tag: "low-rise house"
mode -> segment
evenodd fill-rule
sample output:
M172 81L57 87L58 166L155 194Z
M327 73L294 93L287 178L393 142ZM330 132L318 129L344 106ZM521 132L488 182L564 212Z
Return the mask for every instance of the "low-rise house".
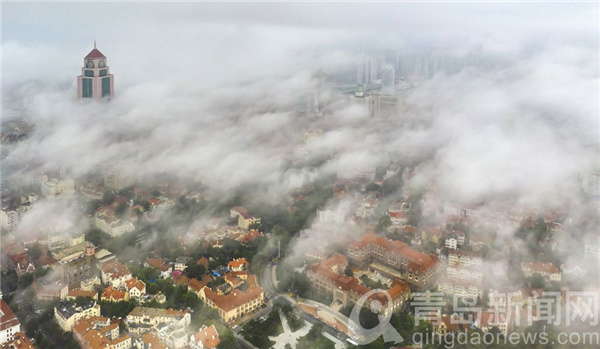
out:
M148 332L139 337L135 338L133 346L137 349L168 349L166 345L160 341L160 340L153 332Z
M132 347L132 341L130 336L125 333L120 333L118 318L112 321L106 317L97 316L78 320L73 328L74 339L80 344L81 348L90 349L127 349Z
M220 344L220 340L219 335L214 325L208 327L204 326L201 328L194 334L190 336L189 345L190 349L214 349Z
M78 297L87 297L91 298L96 301L98 301L98 292L94 291L81 290L80 288L70 289L69 292L64 299L69 300L73 300L73 301Z
M59 326L65 331L72 331L73 327L78 320L96 316L100 316L100 305L93 301L77 307L74 302L62 300L58 302L54 309L54 317Z
M94 255L96 268L100 270L106 266L114 263L118 261L115 255L109 251L105 249L101 249L97 251L96 251Z
M524 262L520 264L525 277L530 277L534 275L539 275L543 277L545 281L550 281L561 282L562 276L560 270L550 262Z
M102 270L102 282L105 284L110 284L115 288L119 288L124 285L126 281L132 278L132 274L130 270L123 264L118 262L105 266Z
M491 330L492 328L497 327L501 333L505 336L508 334L508 330L509 320L506 313L500 312L494 312L484 311L475 315L474 327L478 328L485 333Z
M246 259L247 258L238 258L240 259L235 259L229 262L228 263L228 268L232 271L243 271L248 269L249 263Z
M165 279L170 277L170 273L174 270L173 269L170 265L166 264L164 259L160 258L147 258L145 264L145 266L150 266L160 271L160 277Z
M113 302L126 301L130 299L130 296L128 292L123 291L116 289L111 285L110 285L102 292L101 296L101 300L104 301Z
M207 274L203 276L201 280L199 280L194 278L190 279L187 285L188 285L188 291L191 292L195 293L198 297L200 297L201 291L205 286L212 281L212 278Z
M200 265L204 266L206 271L210 270L209 261L206 257L201 257L201 258L197 260L197 264Z
M48 275L41 278L35 279L34 280L31 286L35 294L37 299L45 301L49 301L58 298L65 299L68 293L68 286L59 279L55 278L54 275Z
M131 278L125 282L125 286L128 291L130 298L133 297L140 298L144 295L146 294L146 285L143 281L136 278Z
M4 300L5 299L0 298L0 344L13 340L15 335L21 330L20 323L18 319L12 310Z
M126 326L128 327L130 332L139 335L151 331L154 326L163 323L179 325L185 328L191 323L191 317L189 311L182 311L171 309L165 309L142 307L136 307L126 316L125 321Z
M33 342L28 338L24 332L17 332L13 335L12 339L5 342L1 345L0 349L34 349L36 348Z
M85 279L80 282L80 286L79 288L84 291L94 291L97 287L101 285L101 278L96 275L92 276L92 277Z
M154 326L153 332L157 335L164 344L166 344L169 349L179 349L188 348L188 337L185 331L185 327L171 323L161 323Z
M183 272L187 268L187 264L190 262L191 258L189 257L182 256L177 258L176 259L174 267L174 270Z

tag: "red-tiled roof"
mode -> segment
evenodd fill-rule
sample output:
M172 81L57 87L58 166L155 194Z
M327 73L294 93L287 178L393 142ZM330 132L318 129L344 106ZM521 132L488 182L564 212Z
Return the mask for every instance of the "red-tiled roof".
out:
M236 308L257 298L263 299L264 294L262 289L255 286L250 286L245 293L240 290L233 290L230 294L226 295L220 295L213 291L207 287L204 290L206 297L214 302L216 306L224 311L229 311Z
M561 272L550 262L524 262L521 264L523 269L531 270L532 272L543 273L547 273L552 274Z
M233 268L239 268L242 266L246 266L249 264L246 258L238 258L240 259L235 259L229 262L228 263L228 267Z
M19 325L19 322L13 311L3 299L0 299L0 310L1 314L0 319L0 331L3 331L9 328Z
M204 348L209 349L215 348L220 344L220 339L217 331L214 325L210 327L203 326L198 332L194 334L194 339L196 343L202 342Z
M95 49L91 50L85 58L105 58L105 57L98 49L94 48Z

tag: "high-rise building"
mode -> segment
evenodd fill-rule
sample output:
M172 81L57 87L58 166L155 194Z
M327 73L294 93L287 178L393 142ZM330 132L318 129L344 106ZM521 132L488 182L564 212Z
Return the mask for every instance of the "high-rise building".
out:
M600 200L600 169L589 168L583 175L582 185L584 192L594 199Z
M78 99L87 98L91 98L98 100L107 97L112 97L114 94L114 78L113 74L110 74L106 57L96 48L96 44L94 41L94 48L84 58L84 64L82 68L82 74L77 78L78 86Z
M389 64L385 64L387 65L383 68L382 75L382 94L386 96L394 96L396 92L395 85L395 70L393 66Z

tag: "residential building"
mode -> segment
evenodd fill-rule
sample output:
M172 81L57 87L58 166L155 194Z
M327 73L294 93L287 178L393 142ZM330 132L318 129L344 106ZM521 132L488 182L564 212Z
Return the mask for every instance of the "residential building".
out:
M46 197L50 196L54 196L62 194L74 194L75 192L74 183L74 179L60 179L52 178L54 179L49 179L44 175L41 184L41 189L42 195Z
M183 256L181 257L176 258L174 268L174 270L180 271L184 272L187 267L187 264L192 260L190 259L192 258Z
M34 279L31 286L35 294L37 299L45 301L50 301L57 298L65 299L68 293L68 285L64 283L62 279L61 279L56 275L49 274L41 278Z
M112 237L120 236L121 235L135 230L134 224L129 221L119 218L117 218L113 215L108 214L104 213L97 213L95 216L95 224L97 228L104 232Z
M15 335L20 332L21 329L19 320L18 319L12 310L1 296L0 293L0 344L6 343L15 339Z
M451 266L456 265L481 267L483 263L482 254L481 252L477 252L460 250L451 249L448 253L448 264Z
M383 68L382 73L382 86L381 91L382 95L387 96L393 96L396 94L395 81L395 70L393 66L387 63Z
M163 343L170 349L181 349L188 348L188 336L185 331L185 327L172 323L160 323L154 326L153 331L161 341Z
M436 277L439 272L440 265L438 257L433 254L427 254L411 249L409 245L400 241L391 241L372 233L368 233L361 238L351 242L347 251L347 257L360 266L364 266L374 261L378 262L391 267L404 273L404 281L408 282L414 289L426 289L434 285Z
M125 282L125 286L129 295L130 298L134 297L139 298L140 298L146 294L146 284L141 280L134 277L130 279Z
M120 288L123 284L124 286L126 281L132 278L132 274L130 270L123 264L118 262L105 266L102 270L102 282L105 284L109 284L116 288Z
M111 285L110 285L102 292L101 296L101 300L111 302L127 301L131 298L128 292L123 291L116 289Z
M194 334L190 336L189 345L190 349L215 349L219 345L220 341L219 335L214 325L209 327L203 326Z
M145 266L150 266L160 271L160 277L165 279L168 278L173 270L172 266L166 264L164 259L160 258L147 258L145 262Z
M84 318L77 321L73 328L73 334L76 341L80 344L81 348L90 349L127 349L132 347L132 338L126 333L120 333L119 326L119 320L115 319L111 321L108 317L96 316L94 317Z
M531 277L534 275L539 275L543 277L547 281L561 282L562 276L560 270L550 262L521 262L521 268L525 277Z
M226 295L221 295L207 287L203 288L200 293L200 298L210 307L217 310L220 317L224 322L228 323L245 315L257 309L263 304L264 298L264 291L260 288L256 286L250 286L245 292L238 290L234 290L230 293Z
M333 301L338 301L344 305L356 304L360 298L372 290L363 285L355 278L344 275L343 272L348 264L347 258L339 254L335 254L321 263L316 263L310 266L307 273L309 279L318 290L332 293ZM402 309L410 297L410 287L408 283L398 280L392 282L392 287L386 291L393 302L389 305L389 299L381 293L375 293L363 304L368 307L372 300L376 300L386 307L382 310L396 312Z
M247 258L238 258L240 259L235 259L229 262L228 263L228 268L232 271L243 271L248 269L249 263L246 259Z
M94 41L94 47L84 58L84 63L81 69L81 75L77 76L78 94L78 99L92 99L99 100L103 98L109 98L114 96L114 76L110 73L106 57L96 48L96 44Z
M65 331L72 331L75 324L80 319L100 316L100 305L93 301L81 306L76 306L74 302L64 300L60 300L54 308L54 317L59 326Z
M70 290L64 299L74 301L79 297L87 297L91 298L95 301L98 301L98 292L94 291L88 291L77 288L75 288Z
M133 345L137 349L169 349L165 344L161 342L159 338L152 332L147 332L141 336L136 338Z
M0 347L2 349L34 349L36 348L34 344L26 335L24 332L16 332L13 336L12 340L3 343Z
M125 317L125 322L130 332L139 335L151 331L153 327L161 323L175 324L184 327L190 326L191 318L189 311L182 311L171 309L165 309L141 307L136 307Z
M261 218L251 216L245 212L241 212L238 216L238 227L242 229L249 230L251 225L260 224L261 222Z
M380 92L374 93L374 117L378 118L383 119L391 120L399 118L403 113L404 105L403 97L401 92L396 92L392 95L386 95Z
M458 247L458 243L456 238L452 237L445 239L445 247L449 249L455 249Z

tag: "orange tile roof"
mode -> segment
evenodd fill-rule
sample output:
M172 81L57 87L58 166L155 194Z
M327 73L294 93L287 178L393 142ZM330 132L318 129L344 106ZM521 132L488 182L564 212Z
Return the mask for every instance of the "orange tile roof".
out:
M348 263L346 257L338 253L335 253L335 254L328 258L324 260L320 263L321 266L327 268L331 268L337 265L346 264Z
M145 286L146 286L144 282L143 281L136 278L131 278L125 282L126 287L130 290L135 287L136 288L141 291L144 290Z
M142 336L142 340L149 348L156 349L168 349L166 345L165 345L160 341L158 337L157 337L152 333L147 333Z
M111 278L119 278L123 276L130 275L131 275L131 271L123 264L119 262L117 262L104 266L102 270L104 273L109 274Z
M550 262L524 262L521 264L523 269L531 270L532 272L543 273L547 273L551 274L560 273L560 272L557 267L556 267Z
M206 297L214 302L217 307L225 311L229 311L236 308L257 298L263 299L264 293L262 289L258 287L254 286L250 286L246 292L239 290L233 290L230 294L224 295L220 295L213 291L209 288L205 286L204 290Z
M215 348L219 345L220 341L219 335L214 325L208 327L204 326L198 330L194 335L194 339L196 343L202 342L203 348L210 349Z
M238 258L240 259L235 259L229 262L227 266L231 268L240 268L241 266L245 266L249 265L248 260L247 262L246 258Z
M95 299L96 301L97 299L98 293L95 291L86 291L78 289L72 289L74 290L70 290L67 296L68 297L90 297Z
M11 341L6 342L2 344L1 349L35 349L34 345L24 332L16 332L13 336L13 340Z
M146 258L146 263L151 266L162 271L166 271L171 267L167 265L166 266L164 259L160 258L148 258L147 260Z
M190 279L188 283L188 288L192 289L194 292L198 292L203 288L210 282L212 281L212 278L208 275L204 275L201 280L199 280L195 278Z
M111 285L104 290L101 295L101 299L103 300L114 301L121 301L125 300L127 294L126 292L115 289Z
M9 328L19 325L19 321L16 316L12 310L4 300L5 299L0 299L0 331L3 331Z

